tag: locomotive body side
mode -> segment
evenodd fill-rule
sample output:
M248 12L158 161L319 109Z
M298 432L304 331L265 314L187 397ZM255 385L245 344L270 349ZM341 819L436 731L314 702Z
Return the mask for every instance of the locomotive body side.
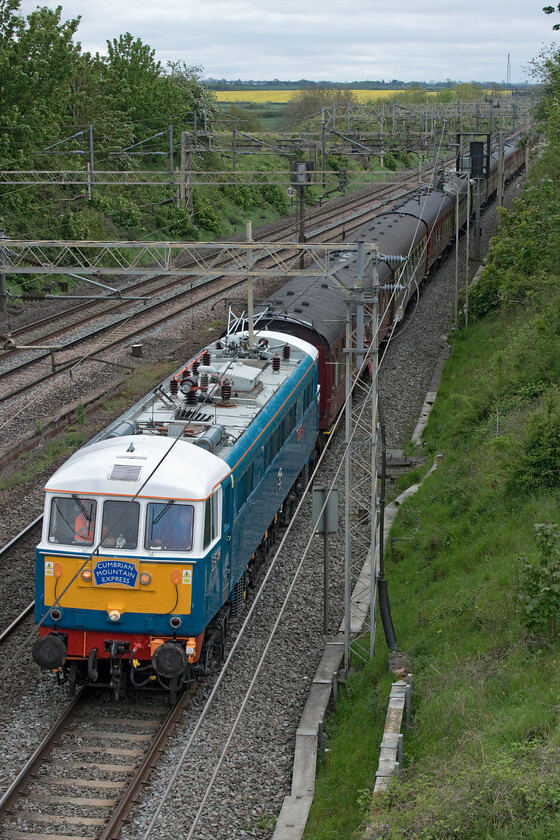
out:
M223 606L245 587L245 569L303 467L313 456L317 430L317 351L305 342L271 331L260 335L260 347L248 350L244 336L230 337L197 357L199 374L191 362L112 425L109 431L75 454L48 482L42 540L36 551L36 621L41 624L33 656L42 668L57 669L79 682L96 682L100 672L114 686L122 670L129 670L134 685L191 678L198 668L209 627Z

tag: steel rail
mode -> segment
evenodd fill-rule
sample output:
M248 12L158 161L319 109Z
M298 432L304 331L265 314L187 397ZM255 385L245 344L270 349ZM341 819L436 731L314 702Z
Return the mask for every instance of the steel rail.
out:
M34 599L20 614L18 617L13 620L9 626L0 632L0 643L4 642L8 637L23 621L31 612L34 609L35 603Z
M25 537L31 530L41 522L43 518L43 514L41 514L34 520L28 525L18 534L15 537L2 547L0 549L0 557L7 553L10 548Z
M126 314L120 319L72 340L62 346L62 352L104 333L116 329L120 323L129 321L131 317L137 318L173 303L173 301L184 297L186 291L191 292L227 277L227 267L224 267L223 273L208 280L191 281L189 290L182 289L169 297L146 306L132 315ZM153 328L163 322L184 312L197 305L206 297L202 298L180 307L172 313L165 313L162 317L151 321L149 325L142 327L135 326L125 334L96 350L98 354L134 337L141 331ZM373 218L379 207L370 208L332 225L331 230L339 228L351 230L362 225L366 217ZM0 374L0 380L7 379L14 374L29 368L51 357L49 351L44 353ZM1 397L0 405L30 390L37 383L30 383L22 386ZM77 359L73 359L59 366L57 370L42 376L42 383L56 376L76 364ZM237 278L226 286L225 291L229 291L237 286L242 285L246 282L245 278ZM308 241L313 237L323 237L326 229L322 228L316 235L309 234ZM297 248L297 243L285 243L288 251ZM206 298L225 292L223 287L211 294Z
M98 840L116 840L129 812L155 766L183 712L195 689L189 688L184 691L163 721L159 730L146 753L113 813L109 819Z
M59 324L61 319L78 313L85 309L88 311L85 317L74 321L64 328L59 326L54 331L41 333L39 337L27 339L26 343L32 344L47 341L65 331L78 328L92 319L92 308L97 305L89 299L58 313L10 332L9 337L12 341L15 337L28 335L41 326L46 326L54 321ZM184 282L183 278L169 280L167 275L158 272L154 277L147 278L143 277L119 288L118 293L122 294L132 291L139 291L156 284L152 294L156 291L160 294ZM127 306L128 302L113 294L95 299L102 310L99 314L105 316ZM281 236L293 230L297 223L297 219L292 219L289 224L276 226L266 237L265 233L254 237L256 242L269 238L273 241L282 241ZM324 207L307 215L307 223L318 224L320 220L332 218L332 210ZM347 202L339 209L343 212L363 206L364 198L354 196L351 201ZM18 350L6 348L0 355L0 361L4 361L18 352ZM192 261L188 261L181 268L187 269L185 273L188 277L188 268ZM379 195L385 194L390 188L379 189ZM162 278L168 280L162 284L157 282ZM47 358L48 354L42 354L38 359ZM12 371L7 371L0 376L8 375ZM220 247L216 247L217 255ZM15 366L14 371L21 368Z
M154 736L150 741L141 761L124 784L124 790L111 814L102 828L97 840L116 840L130 810L157 763L171 735L194 692L194 688L190 687L185 690L159 723ZM19 773L0 798L0 818L4 820L17 819L19 815L14 806L41 765L48 761L51 751L57 744L61 735L70 725L78 708L84 705L91 692L86 685L79 690L52 726ZM33 801L32 793L25 798ZM85 824L89 817L83 815ZM70 778L67 785L73 784Z
M93 303L89 300L68 308L61 313L48 316L30 324L11 331L10 338L29 335L36 329L56 321L60 324L60 319L87 308L87 317L75 321L66 327L42 334L37 338L28 338L27 343L43 342L69 329L76 328L91 320ZM103 315L124 307L127 303L119 297L124 293L143 290L165 275L158 274L154 277L138 279L119 288L115 295L98 298L99 305L104 306ZM267 237L275 241L298 226L297 214L293 214L287 223L276 224L267 234L259 234L254 238L257 242ZM330 200L327 205L322 205L308 209L306 218L307 224L317 225L322 218L327 221L332 218L333 210ZM356 207L363 207L365 198L371 200L373 193L370 188L366 197L361 190L351 194L339 207L335 208L336 212L344 213ZM391 193L398 181L381 183L375 191L377 199ZM177 285L177 279L157 287L159 293ZM17 350L8 349L0 353L0 361L10 358ZM400 178L401 187L415 180L416 174ZM329 231L328 225L320 230L321 232ZM369 207L362 212L368 212ZM183 267L188 268L188 263ZM218 246L216 252L220 251Z
M37 747L32 755L18 775L9 786L0 799L0 816L7 817L7 811L28 783L30 777L45 759L57 738L78 705L82 702L86 687L82 687L51 728L43 740Z

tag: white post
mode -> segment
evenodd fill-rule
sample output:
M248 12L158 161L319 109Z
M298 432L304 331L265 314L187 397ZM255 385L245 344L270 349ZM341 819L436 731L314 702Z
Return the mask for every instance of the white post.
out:
M458 330L458 277L459 271L458 264L459 256L458 252L459 242L459 187L457 183L455 185L456 194L455 233L456 246L455 265L455 295L454 304L455 308L454 325L454 329Z
M465 273L466 277L465 282L465 329L468 329L468 305L469 283L470 278L469 273L470 245L470 224L471 202L470 200L471 196L471 186L470 179L468 179L467 184L468 188L467 193L467 212L466 235L466 260Z
M248 318L249 340L249 349L252 350L254 346L254 324L253 320L254 316L253 287L253 278L250 274L248 277ZM246 234L247 242L251 243L253 241L252 236L252 222L248 221L246 224ZM252 271L253 263L253 254L251 250L248 250L247 264L249 271Z

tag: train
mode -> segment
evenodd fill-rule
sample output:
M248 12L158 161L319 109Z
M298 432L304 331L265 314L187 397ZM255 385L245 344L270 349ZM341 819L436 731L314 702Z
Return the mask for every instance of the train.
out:
M356 254L344 250L336 258L338 283L330 275L318 279L299 275L274 293L274 300L256 307L254 334L238 326L209 344L67 460L46 483L42 537L35 554L35 619L39 629L31 653L36 663L74 691L82 683L110 687L117 698L125 685L167 691L173 700L186 684L207 673L222 658L228 622L238 616L281 523L289 514L300 483L305 485L316 457L318 440L330 432L344 402L345 295L339 284L352 285L357 273ZM380 296L379 341L401 319L412 296L453 241L456 227L465 224L471 184L467 179L456 178L452 188L420 188L364 226L355 239L378 244L381 255L376 277ZM505 174L510 177L522 166L522 151L515 145L506 145ZM366 292L374 282L371 268L365 279ZM484 200L492 198L490 178Z

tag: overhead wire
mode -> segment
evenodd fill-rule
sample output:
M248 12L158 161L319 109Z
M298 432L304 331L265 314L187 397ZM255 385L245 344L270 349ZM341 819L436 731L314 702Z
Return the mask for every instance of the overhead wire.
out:
M207 716L242 639L265 590L266 585L276 567L285 544L293 528L314 479L321 466L344 414L344 410L361 376L369 362L370 351L364 353L364 358L360 367L355 373L349 395L345 400L321 455L309 479L309 483L300 500L278 548L241 627L225 662L184 748L176 764L172 775L161 797L148 826L143 835L142 840L149 840L160 814L190 751L195 738ZM185 840L191 840L218 773L221 767L257 679L259 675L304 563L307 558L312 542L313 532L309 538L301 558L294 572L289 587L258 662L249 686L242 701L220 757L217 762L194 821ZM331 488L342 470L344 459L341 460L331 480ZM346 445L345 450L351 445L358 428L356 424ZM365 399L359 416L360 418L368 405Z
M199 718L176 764L172 775L160 799L142 839L149 839L180 772L191 749L193 743L206 717L244 633L249 623L266 584L275 567L283 547L302 506L308 491L307 487L291 520L253 603ZM199 821L246 707L294 588L298 577L308 554L313 536L313 531L308 540L289 587L244 696L219 758L214 767L212 776L207 785L199 807L185 840L190 840ZM372 342L369 348L364 348L364 357L359 369L355 373L349 394L336 420L324 450L310 478L308 488L314 479L343 416L347 402L352 396L361 376L369 362L374 342L378 344L378 331L383 320L381 316L372 337ZM351 444L368 403L374 383L373 378L371 384L365 395L362 407L349 439L345 444L345 453ZM377 368L372 375L376 377L384 360L388 346L393 337L396 323L394 323ZM345 459L341 459L339 464L331 481L327 497L331 492L342 468ZM325 499L323 511L327 503Z
M276 565L279 556L303 503L306 494L304 493L279 547L256 596L209 698L185 748L144 836L144 840L149 837L184 761L226 673L229 665L264 590L266 584ZM275 634L281 620L311 544L312 534L304 551L260 659L225 745L187 838L189 840L199 820L213 785L230 745L255 683L261 670ZM364 356L360 369L355 375L348 399L351 398L361 373L369 362L371 348L364 348ZM163 462L179 439L178 437L161 458L141 487L130 501L134 501L143 488ZM57 604L91 558L88 556L80 568L56 600ZM2 675L7 671L13 660L29 642L36 632L32 632L13 657L0 673ZM311 482L321 465L333 437L331 436L312 474ZM379 326L383 321L382 317L376 326L372 340L377 343ZM333 432L337 429L343 415L342 409L333 427ZM385 358L388 345L387 343L380 359L380 366ZM52 608L54 603L41 619L39 626L43 623ZM388 342L393 338L396 324L393 324ZM342 468L342 460L335 474L334 481ZM350 446L355 430L346 445ZM98 543L93 553L101 547ZM363 411L367 403L364 399Z

